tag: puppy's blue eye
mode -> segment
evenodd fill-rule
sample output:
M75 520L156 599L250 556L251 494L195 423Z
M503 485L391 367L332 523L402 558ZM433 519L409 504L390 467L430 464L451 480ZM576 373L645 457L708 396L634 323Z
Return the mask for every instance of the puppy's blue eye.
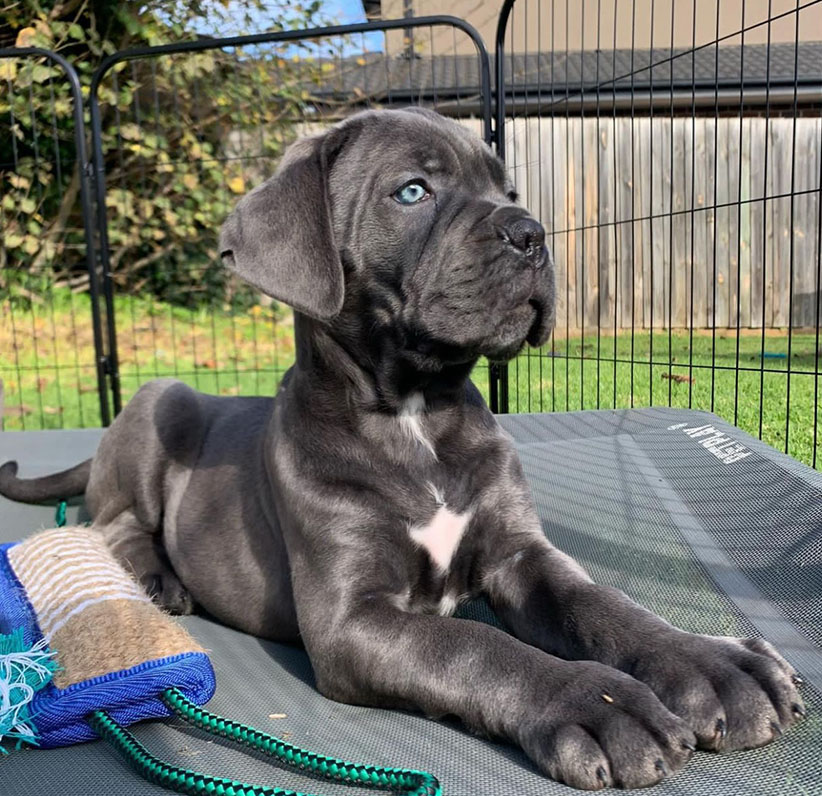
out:
M415 181L405 185L394 193L395 200L402 204L408 205L415 204L428 198L430 194L423 183Z

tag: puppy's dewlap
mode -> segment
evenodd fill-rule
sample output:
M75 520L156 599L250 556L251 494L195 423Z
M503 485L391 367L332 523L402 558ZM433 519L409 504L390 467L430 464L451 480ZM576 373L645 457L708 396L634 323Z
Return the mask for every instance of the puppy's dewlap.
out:
M413 392L404 402L398 416L401 428L408 437L426 450L436 459L437 457L435 449L429 437L423 429L422 421L425 409L425 399L421 392Z

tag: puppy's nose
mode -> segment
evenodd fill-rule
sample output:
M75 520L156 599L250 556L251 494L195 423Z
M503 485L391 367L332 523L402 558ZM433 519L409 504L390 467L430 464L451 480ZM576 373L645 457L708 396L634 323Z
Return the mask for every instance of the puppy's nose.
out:
M522 216L508 222L503 229L504 235L513 246L523 252L535 268L541 267L545 259L544 250L545 232L543 227L533 218L526 216Z

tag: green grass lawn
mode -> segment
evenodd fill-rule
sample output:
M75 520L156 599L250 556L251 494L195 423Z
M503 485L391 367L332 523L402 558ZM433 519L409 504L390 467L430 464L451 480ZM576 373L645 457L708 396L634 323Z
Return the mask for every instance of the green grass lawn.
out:
M709 332L674 331L669 338L668 331L634 333L632 342L630 331L617 337L594 334L557 340L539 351L525 352L509 365L509 399L511 412L576 410L580 409L661 406L687 407L711 411L758 437L782 451L786 450L802 462L814 464L814 390L822 402L822 383L816 384L817 365L822 365L822 356L816 357L816 333L793 333L790 337L790 383L788 371L789 336L784 332L768 332L763 345L761 332L742 333L737 344L736 332L717 331L715 337ZM787 410L790 384L790 417ZM822 442L817 428L817 443Z
M742 334L738 345L734 332L717 331L714 341L710 332L660 332L597 336L595 332L557 340L537 351L526 351L509 365L509 399L511 412L670 405L710 410L759 437L778 449L787 451L802 462L813 464L815 375L817 366L815 334L791 334L790 415L788 419L788 334L768 331L763 347L768 357L761 358L762 340L760 333ZM226 395L272 394L294 356L291 317L270 307L254 307L245 313L190 311L132 297L118 297L115 305L123 400L127 400L144 381L160 376L174 376L203 391ZM23 311L3 304L0 325L0 374L5 384L5 428L9 430L95 426L100 422L88 297L57 290L50 300ZM487 364L479 364L473 378L487 398L488 388Z
M204 391L227 395L272 393L294 356L292 317L269 307L256 306L246 313L212 312L205 309L191 311L142 299L116 297L117 341L123 401L127 401L144 381L161 376L174 376ZM0 374L5 384L5 426L6 430L89 427L101 425L89 297L56 290L51 299L23 310L4 305L0 324Z

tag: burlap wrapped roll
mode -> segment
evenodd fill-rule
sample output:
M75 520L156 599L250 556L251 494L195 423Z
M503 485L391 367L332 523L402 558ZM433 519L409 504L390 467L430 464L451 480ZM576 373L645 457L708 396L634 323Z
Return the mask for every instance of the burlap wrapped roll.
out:
M15 700L27 699L25 710L8 700L16 718L25 712L31 736L17 735L45 747L64 745L96 737L85 718L95 710L105 710L123 726L142 719L169 715L169 710L158 697L171 685L177 688L195 703L202 704L212 697L215 687L213 670L205 652L176 619L155 606L136 581L113 557L97 531L86 527L66 527L42 531L19 543L0 547L0 635L13 634L21 649L15 651L16 675L9 666L9 678L32 677L31 658L27 662L26 651L41 657L45 651L57 665L53 678L33 691L10 680L5 689Z

